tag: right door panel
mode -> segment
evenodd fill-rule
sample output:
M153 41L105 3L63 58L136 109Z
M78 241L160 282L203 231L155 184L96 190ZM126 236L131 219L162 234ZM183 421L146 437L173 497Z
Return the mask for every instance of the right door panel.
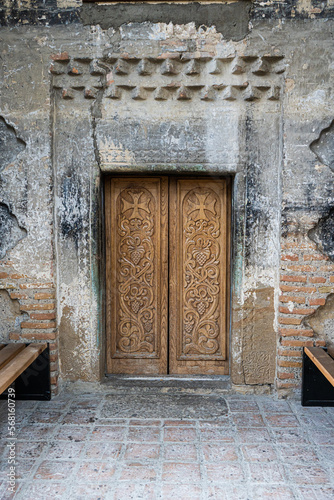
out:
M228 374L227 349L227 317L228 309L227 298L228 240L229 236L228 223L228 180L216 179L183 179L171 178L170 183L169 252L170 275L169 322L169 374L213 374L217 375Z

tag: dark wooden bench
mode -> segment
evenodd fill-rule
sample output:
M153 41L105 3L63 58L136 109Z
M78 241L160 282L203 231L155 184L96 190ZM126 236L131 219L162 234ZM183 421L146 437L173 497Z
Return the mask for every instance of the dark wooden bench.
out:
M334 406L334 348L308 347L303 348L303 365L302 388L302 406Z
M50 373L49 354L49 348L47 343L33 343L31 344L17 343L11 344L0 344L0 398L3 399L8 396L4 393L14 381L15 387L15 399L47 400L51 399Z

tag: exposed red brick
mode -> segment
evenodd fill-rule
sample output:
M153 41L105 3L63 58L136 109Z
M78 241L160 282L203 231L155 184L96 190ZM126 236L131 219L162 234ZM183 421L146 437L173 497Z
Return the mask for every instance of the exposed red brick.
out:
M285 328L280 328L279 331L280 334L285 337L288 336L296 336L307 337L311 337L315 334L314 333L312 329L301 330L299 329Z
M312 305L324 305L326 301L327 300L323 298L320 298L316 299L309 299L309 304Z
M302 319L300 318L282 317L279 318L279 322L280 324L295 325L300 325L302 321Z
M45 323L36 323L30 322L26 321L28 322L22 322L21 324L21 328L32 329L49 329L57 327L55 322Z
M10 275L10 279L18 279L25 278L25 276L20 274L15 273Z
M330 264L332 265L326 265L320 266L319 271L323 272L327 272L332 273L334 272L334 264Z
M312 277L312 276L309 278L309 282L312 283L324 283L326 282L326 278L322 277Z
M283 367L302 367L302 361L298 361L284 360L279 359L278 362L278 366Z
M299 260L299 256L297 255L283 255L281 259L283 260L281 261L297 261Z
M56 313L54 312L50 312L52 313L32 313L30 314L30 318L34 320L48 320L55 319L56 317Z
M278 374L277 375L279 379L294 379L295 377L294 373L278 372Z
M9 277L8 273L2 272L0 272L0 279L5 279Z
M302 355L301 351L299 350L286 350L282 348L281 348L279 349L278 350L278 354L279 356L294 357L301 357Z
M40 332L36 331L38 332L22 332L22 333L19 338L23 341L25 340L29 341L36 340L46 340L44 341L50 340L54 340L56 337L56 332L47 333L45 332Z
M286 314L292 314L309 315L315 312L315 309L313 308L297 308L290 311L289 308L280 306L279 308L279 312Z
M9 339L12 340L20 340L21 337L19 333L14 332L10 332L12 333L9 333Z
M58 353L52 353L54 354L50 354L49 357L50 361L53 362L58 361Z
M325 347L326 345L326 341L324 340L316 340L315 345L318 347Z
M41 303L43 304L40 303L36 304L24 304L20 306L20 310L24 311L37 310L51 310L55 309L55 304L53 303L46 303L48 304Z
M277 382L277 388L281 389L285 389L294 388L298 387L299 384L297 382L295 383L291 383L283 382L279 380Z
M68 52L64 51L64 52L56 54L52 54L51 57L52 60L57 61L69 61L69 56Z
M28 283L24 284L21 284L19 285L21 289L47 289L52 288L54 287L53 283Z
M301 286L281 285L280 287L281 291L286 292L295 292L310 293L314 293L318 290L314 287Z
M280 295L279 299L281 303L282 302L285 302L283 303L290 302L294 302L300 304L306 303L305 302L305 297L290 296Z
M283 346L294 347L312 347L313 345L313 341L309 340L308 341L298 340L284 340L284 338L281 342L282 347Z
M55 297L55 294L51 292L52 293L41 292L34 294L34 299L39 300L46 300L51 299Z
M280 279L282 280L280 281L291 282L305 282L306 284L307 278L306 276L301 276L285 275L281 275Z
M51 377L50 378L50 382L52 385L56 385L58 382L58 376L53 376Z
M317 270L314 266L308 265L291 265L287 266L287 269L294 272L314 272Z
M28 299L28 295L27 295L23 293L15 292L11 292L10 295L11 298L14 299Z
M334 276L330 276L330 282L333 283L334 283Z
M320 254L312 254L310 255L304 255L303 257L304 261L315 261L328 260L328 257L324 255Z

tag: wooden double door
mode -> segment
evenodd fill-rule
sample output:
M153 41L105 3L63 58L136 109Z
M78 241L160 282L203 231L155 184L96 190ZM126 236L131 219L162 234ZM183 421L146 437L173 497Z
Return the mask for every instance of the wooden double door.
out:
M227 345L229 222L229 179L157 177L118 177L106 179L105 189L106 253L106 307L107 373L145 374L228 374Z

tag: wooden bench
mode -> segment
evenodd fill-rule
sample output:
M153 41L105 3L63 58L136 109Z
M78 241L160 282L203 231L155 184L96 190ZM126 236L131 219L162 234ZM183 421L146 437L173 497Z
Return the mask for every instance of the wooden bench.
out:
M334 348L308 347L303 348L303 364L302 387L302 406L334 406Z
M16 399L47 400L51 398L50 376L49 353L49 348L47 343L33 343L31 344L17 343L11 344L0 344L0 395L0 399L8 397L2 393L15 381L15 395Z

